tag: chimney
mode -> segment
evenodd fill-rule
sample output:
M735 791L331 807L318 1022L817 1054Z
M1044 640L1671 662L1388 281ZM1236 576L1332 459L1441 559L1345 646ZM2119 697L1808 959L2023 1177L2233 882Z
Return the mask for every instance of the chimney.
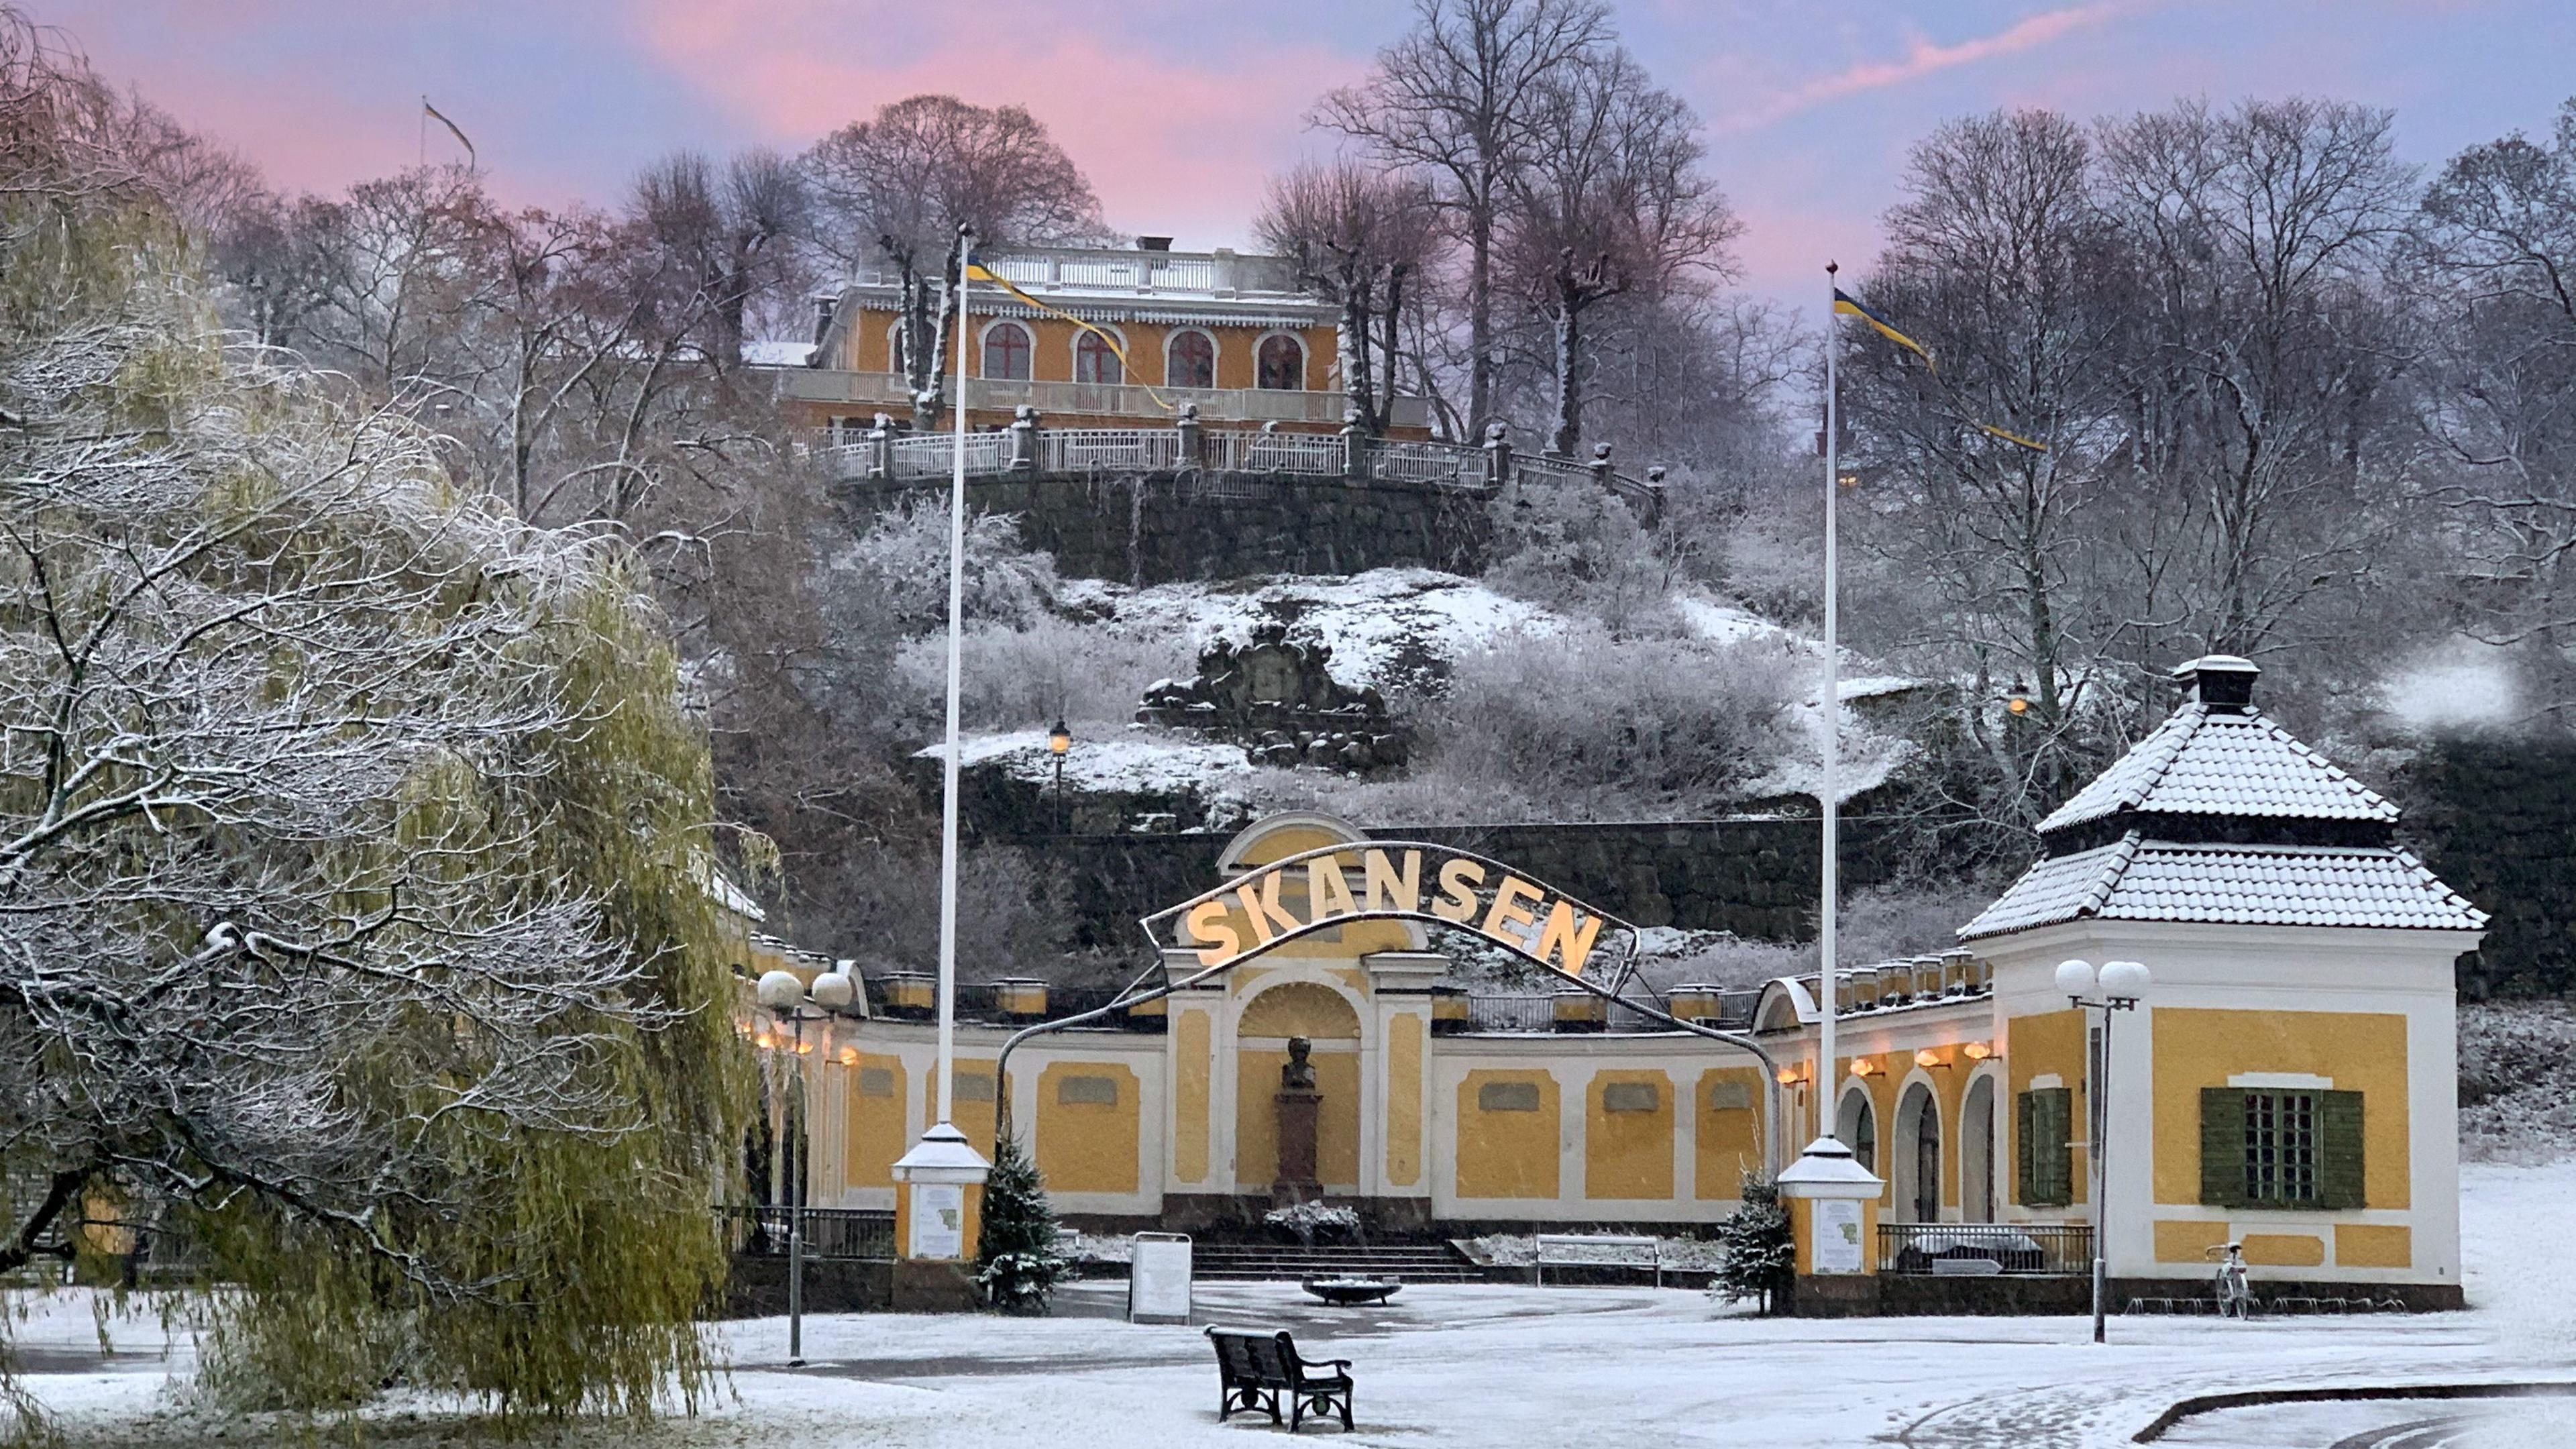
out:
M2230 655L2208 655L2178 665L2172 675L2184 688L2187 700L2212 708L2252 713L2253 683L2261 670L2249 660Z
M1170 236L1140 236L1135 239L1138 250L1150 252L1169 252L1174 239Z

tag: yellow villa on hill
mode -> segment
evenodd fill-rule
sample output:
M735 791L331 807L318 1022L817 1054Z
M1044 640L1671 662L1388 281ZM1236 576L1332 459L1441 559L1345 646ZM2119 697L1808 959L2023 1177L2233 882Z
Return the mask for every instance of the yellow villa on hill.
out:
M966 401L970 429L1008 426L1022 405L1035 407L1050 428L1169 427L1188 404L1207 427L1332 432L1343 426L1347 406L1338 353L1337 307L1297 286L1287 259L1229 251L1175 252L1166 238L1148 237L1132 249L1055 247L994 249L978 259L1039 302L1099 327L1118 340L1117 348L1060 317L1046 315L989 287L969 288ZM820 298L815 344L762 354L777 370L791 419L818 428L865 429L879 411L907 420L910 406L897 329L897 286L893 275L867 272ZM1423 399L1397 398L1390 436L1428 437Z
M1258 1219L1299 1176L1379 1229L1451 1236L1552 1227L1696 1230L1735 1212L1745 1177L1776 1172L1827 1126L1885 1183L1859 1273L1876 1281L1856 1302L1885 1311L2066 1309L2080 1303L2091 1253L2090 1127L2103 1080L2088 1018L2057 991L2054 970L2067 957L2147 962L2153 990L2116 1022L2108 1100L2108 1266L2119 1302L2207 1297L2216 1252L2239 1242L2260 1291L2400 1299L2419 1308L2459 1304L2453 962L2478 942L2486 918L2394 842L2395 808L2302 745L2253 705L2254 665L2214 656L2177 671L2186 699L2161 727L2043 823L2044 855L1940 955L1838 972L1839 1058L1817 1061L1818 977L1782 978L1744 991L1680 984L1650 998L1673 1016L1738 1033L1741 1046L1672 1029L1588 994L1490 996L1457 988L1431 914L1332 923L1304 881L1348 903L1372 836L1322 815L1274 816L1237 835L1218 866L1227 881L1308 850L1327 853L1244 905L1305 926L1254 955L1168 997L1022 1045L1009 1062L1010 1111L1064 1216L1094 1229L1194 1229ZM894 1202L893 1164L927 1127L935 1044L926 977L877 977L807 1062L813 1205L882 1210ZM1017 1027L1094 1004L997 971L961 1005L957 1124L990 1153L998 1050ZM1466 886L1446 920L1509 930L1544 888L1509 876ZM1312 1123L1312 1166L1281 1160L1291 1098ZM1184 942L1163 952L1169 980L1197 973L1217 949Z

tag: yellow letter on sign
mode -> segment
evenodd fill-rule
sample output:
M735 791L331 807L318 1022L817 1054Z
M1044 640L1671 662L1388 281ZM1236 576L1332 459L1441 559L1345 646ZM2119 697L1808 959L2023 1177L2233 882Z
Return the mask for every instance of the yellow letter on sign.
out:
M1496 891L1490 908L1480 928L1483 934L1498 939L1507 939L1506 927L1530 925L1535 918L1524 902L1534 902L1542 896L1539 888L1515 876L1507 875Z
M1391 909L1410 912L1420 909L1420 850L1408 850L1402 853L1402 868L1400 873L1389 863L1385 850L1371 849L1363 852L1363 869L1366 898L1369 910Z
M1308 864L1310 913L1313 920L1319 922L1328 918L1356 914L1358 907L1349 889L1338 857L1319 857Z
M1484 872L1480 865L1468 860L1454 859L1442 866L1439 879L1444 895L1432 905L1434 913L1442 918L1463 924L1472 922L1477 906L1475 890L1482 883Z
M1197 952L1197 958L1203 966L1215 966L1237 954L1241 948L1240 937L1230 924L1226 908L1221 899L1209 899L1192 908L1185 920L1192 941L1206 943Z
M1570 903L1560 898L1552 907L1541 930L1534 955L1547 962L1553 953L1561 950L1563 954L1556 966L1569 975L1580 974L1601 928L1601 917L1587 915L1578 928L1575 922L1575 913Z

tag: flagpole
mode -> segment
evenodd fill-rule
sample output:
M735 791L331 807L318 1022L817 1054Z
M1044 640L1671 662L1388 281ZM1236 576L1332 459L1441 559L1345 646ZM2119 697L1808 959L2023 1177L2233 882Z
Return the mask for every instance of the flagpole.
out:
M1824 671L1819 802L1821 815L1818 1137L1838 1136L1839 1063L1836 1055L1838 854L1838 559L1837 555L1838 427L1836 264L1829 261L1825 351L1826 396L1824 446L1825 473L1823 639Z
M959 850L960 720L966 468L967 273L971 251L972 230L961 225L958 239L956 284L957 339L952 476L942 821L941 888L939 926L936 1122L945 1125L953 1121L953 1057L958 865Z

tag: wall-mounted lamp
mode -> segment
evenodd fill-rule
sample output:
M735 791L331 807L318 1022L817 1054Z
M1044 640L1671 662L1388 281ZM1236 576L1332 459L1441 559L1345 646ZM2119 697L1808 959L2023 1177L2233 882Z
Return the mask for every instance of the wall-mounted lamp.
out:
M1807 1079L1804 1069L1799 1067L1781 1068L1775 1075L1777 1082L1783 1086L1795 1086L1804 1084Z
M858 1054L854 1046L844 1046L838 1051L837 1060L839 1065L845 1068L855 1067L858 1059Z
M1929 1048L1917 1050L1914 1059L1917 1065L1926 1069L1940 1069L1948 1067L1951 1063L1939 1052Z
M1980 1062L1990 1059L1994 1054L1992 1047L1986 1042L1970 1042L1961 1047L1961 1053L1973 1062Z
M1870 1058L1862 1057L1851 1060L1848 1070L1852 1076L1865 1077L1878 1069L1876 1063Z

